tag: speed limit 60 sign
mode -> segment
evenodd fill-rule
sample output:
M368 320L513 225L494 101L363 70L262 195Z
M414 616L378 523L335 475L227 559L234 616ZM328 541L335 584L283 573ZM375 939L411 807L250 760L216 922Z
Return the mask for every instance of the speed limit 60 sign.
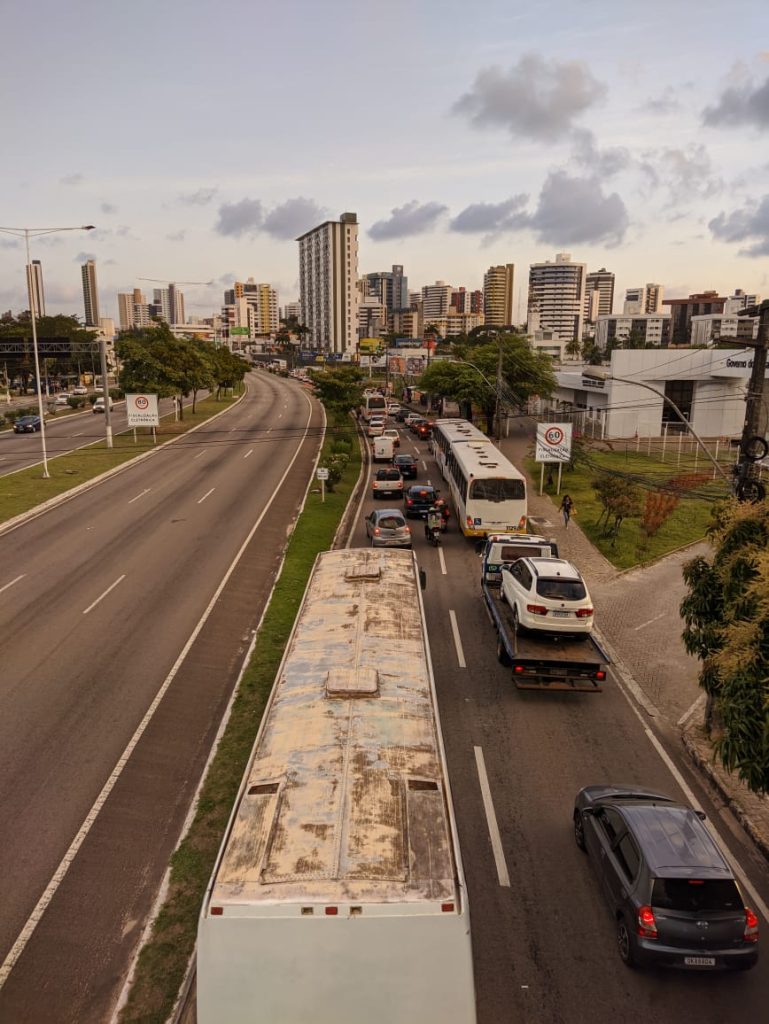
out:
M537 424L537 430L535 454L536 462L567 462L571 460L572 423Z

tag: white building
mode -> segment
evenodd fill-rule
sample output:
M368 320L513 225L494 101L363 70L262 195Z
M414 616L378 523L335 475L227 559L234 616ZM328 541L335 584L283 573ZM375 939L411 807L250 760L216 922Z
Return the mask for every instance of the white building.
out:
M280 319L285 320L289 319L291 317L295 317L301 324L301 305L299 301L287 303L283 306L280 315Z
M538 330L550 330L566 342L581 340L583 331L586 276L586 264L573 262L569 253L558 253L554 262L547 261L530 265L528 304L528 330L530 334Z
M671 314L648 314L599 316L596 321L595 338L596 347L605 352L610 342L626 342L631 336L641 345L668 346L670 339Z
M321 350L341 354L354 352L357 340L358 270L358 224L356 213L343 213L338 221L328 221L297 238L299 253L300 300L305 325L310 331L304 338L307 345Z
M758 317L739 316L735 313L709 314L691 317L691 346L707 346L715 344L723 340L733 339L744 342L757 339L759 321Z
M442 281L437 281L434 285L424 286L421 291L422 316L425 327L441 318L445 318L448 314L451 306L453 288Z
M562 362L566 355L565 351L566 343L551 330L537 329L527 335L527 339L531 348L536 352L546 354L555 360Z
M635 316L639 315L661 313L664 293L664 286L653 283L648 283L641 287L630 288L626 290L623 311L625 315Z
M759 304L761 301L761 296L757 294L747 294L741 289L735 289L734 294L726 299L724 307L724 314L735 314L740 310Z
M584 318L587 323L595 323L598 316L611 315L613 311L613 304L615 280L615 275L604 267L597 271L588 273L586 277L586 288Z

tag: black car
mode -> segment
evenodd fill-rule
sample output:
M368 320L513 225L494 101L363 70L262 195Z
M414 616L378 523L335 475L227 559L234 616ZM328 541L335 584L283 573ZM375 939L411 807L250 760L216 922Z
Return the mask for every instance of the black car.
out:
M39 415L28 415L18 418L15 422L13 428L15 433L35 432L41 430L41 421Z
M416 458L409 453L395 455L393 459L393 464L400 472L401 476L405 479L416 479L418 472L418 463Z
M750 969L758 960L758 919L745 904L730 867L703 822L704 815L663 795L636 786L594 785L581 789L576 798L573 819L575 841L592 862L616 925L619 956L627 966L670 966L693 970Z
M404 509L406 517L413 517L426 518L428 510L433 506L439 495L439 491L429 485L416 484L409 487L404 493Z

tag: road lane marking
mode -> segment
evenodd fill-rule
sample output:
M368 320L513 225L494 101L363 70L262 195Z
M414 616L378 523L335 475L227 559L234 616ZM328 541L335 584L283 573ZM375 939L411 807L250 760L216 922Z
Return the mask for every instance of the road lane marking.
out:
M664 617L664 616L668 614L667 612L662 612L656 616L651 619L644 622L638 626L634 627L634 631L640 630Z
M203 449L195 455L194 454L193 459L196 459L200 457L205 453L205 449Z
M702 692L696 699L689 708L679 719L676 726L680 727L684 725L706 700L706 694Z
M151 488L145 488L144 490L128 501L129 504L133 503L138 500L151 490Z
M500 886L510 887L510 879L504 856L501 838L491 795L482 748L475 745L474 751L482 798L486 815L488 829Z
M16 583L25 578L26 574L21 574L0 588L0 593L1 593L8 589Z
M82 614L86 615L94 608L120 583L127 577L123 574L108 587L93 603L83 610Z
M272 428L268 428L266 432L268 435L271 432L273 428L271 427Z
M424 470L427 471L427 468L426 463L424 459L422 459L421 462Z
M215 489L216 488L212 488L197 501L197 504L201 504L202 502L206 500L206 499Z
M292 458L257 520L246 537L218 586L204 612L112 771L42 894L6 957L0 966L0 991L4 986L66 875L136 747L150 723L163 698L218 601L220 596L291 471L308 436L313 410L312 405L306 395L309 411L303 434Z
M443 550L441 546L438 549L439 560L442 574L445 575L447 574L447 570Z
M78 437L83 435L84 433L82 430L81 432L75 433L71 436L75 437Z
M458 660L459 666L466 669L466 664L465 660L460 636L455 612L453 610L449 610L450 621Z
M254 449L250 449L247 453L244 454L243 458L247 458L253 453Z

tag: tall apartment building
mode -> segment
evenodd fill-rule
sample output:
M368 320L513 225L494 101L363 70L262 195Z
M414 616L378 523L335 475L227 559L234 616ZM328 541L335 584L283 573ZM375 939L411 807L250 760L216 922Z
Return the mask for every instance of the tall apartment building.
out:
M98 292L95 261L88 259L81 267L85 317L85 327L99 327L100 320Z
M594 324L599 316L607 316L612 314L613 310L615 274L602 267L599 271L591 272L586 275L586 291L584 317L585 322Z
M42 266L40 260L33 260L26 268L28 292L29 297L34 309L34 313L37 317L46 316Z
M130 330L134 328L142 328L150 326L152 322L152 311L146 300L145 296L141 289L135 287L131 293L118 293L118 303L119 325L121 330Z
M279 319L286 320L294 316L300 324L302 322L301 313L301 305L299 301L286 303L280 310Z
M633 314L601 315L596 319L595 346L602 351L606 351L608 346L618 344L621 348L630 340L636 347L651 346L667 347L670 337L671 317L667 312L657 314Z
M249 318L253 331L250 336L271 334L277 332L279 325L278 292L266 283L256 283L253 277L249 277L246 282L235 282L233 289L225 290L224 297L225 306L238 305L242 299L251 312L246 311L241 318L245 321L235 326L249 326Z
M551 331L560 339L566 342L581 340L583 331L586 271L586 264L573 262L569 253L558 253L554 262L547 261L530 265L528 303L528 329L529 335L538 330Z
M685 298L663 300L663 305L668 306L671 316L671 344L678 345L687 345L691 343L691 320L693 316L700 316L724 313L724 308L727 301L726 297L719 296L716 291L711 290L701 293L695 293Z
M508 326L513 324L514 264L509 263L490 267L484 275L483 294L483 310L486 325L499 326Z
M642 287L637 287L626 289L623 310L623 314L633 316L648 314L662 314L662 304L664 292L664 286L653 283L648 283Z
M753 293L746 293L741 289L735 289L735 293L726 299L724 311L725 314L735 314L740 310L759 304L762 301L760 295Z
M311 347L340 354L353 351L357 342L358 266L358 223L356 213L342 213L339 221L328 221L298 237L299 252L300 301L305 325L309 330L305 340Z
M366 274L363 279L364 285L363 296L376 298L386 309L388 319L391 323L393 312L409 309L408 277L403 274L403 265L393 265L391 271L374 272Z
M426 328L433 321L448 315L452 300L452 287L442 281L438 281L433 285L424 286L421 291L421 298L423 323Z
M465 287L461 287L452 291L452 295L451 306L454 310L456 315L469 314L482 314L484 309L484 300L482 290L478 289L469 292Z

